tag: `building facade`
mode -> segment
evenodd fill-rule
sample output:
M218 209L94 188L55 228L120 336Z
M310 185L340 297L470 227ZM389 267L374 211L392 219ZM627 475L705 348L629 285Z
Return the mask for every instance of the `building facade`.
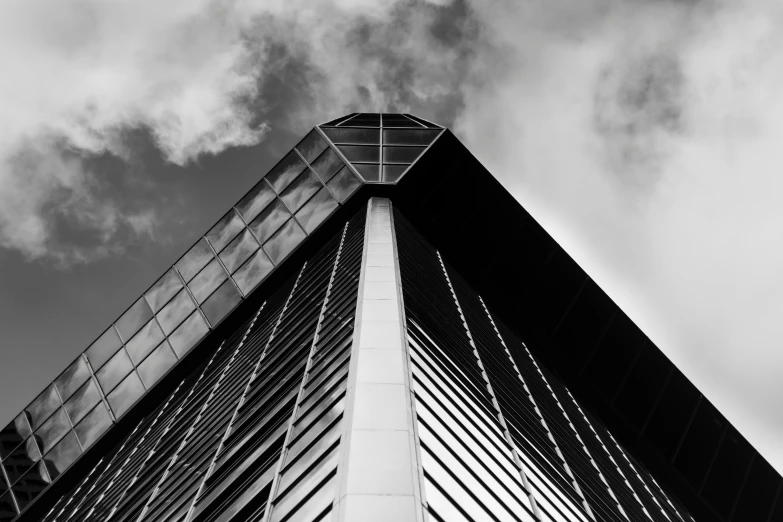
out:
M0 521L367 521L674 522L782 520L781 478L446 129L408 114L351 114L312 130L0 434Z

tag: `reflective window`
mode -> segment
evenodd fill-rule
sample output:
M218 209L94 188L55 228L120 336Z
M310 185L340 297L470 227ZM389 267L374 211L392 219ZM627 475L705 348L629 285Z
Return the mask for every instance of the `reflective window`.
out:
M50 477L54 479L65 470L81 455L82 451L76 436L73 432L69 432L44 458Z
M303 208L296 213L296 218L302 225L307 233L309 234L335 210L338 206L337 202L326 188L322 188L311 200L307 202Z
M219 256L227 270L232 273L259 248L259 245L248 229L247 229L231 242Z
M176 293L182 287L182 283L179 277L175 271L171 269L155 283L149 291L145 295L153 312L158 312Z
M441 131L436 129L432 130L428 129L411 129L407 130L395 129L383 130L383 139L384 145L429 145L438 135Z
M199 312L195 311L180 325L174 333L169 336L169 341L176 354L180 357L184 355L208 332L208 328L204 320Z
M40 493L51 481L49 477L44 463L42 462L35 466L20 479L15 485L13 489L20 509L24 509L29 503L37 497Z
M81 420L101 399L98 389L93 381L89 380L86 384L81 387L65 404L65 409L69 416L71 421L74 425L80 422Z
M75 432L82 446L85 450L90 446L113 424L109 412L101 401L74 429Z
M0 494L0 521L7 522L13 520L16 516L17 512L13 503L12 496L10 492L4 494Z
M110 326L85 352L92 367L96 371L111 358L122 345L122 343L113 326Z
M133 367L124 349L120 351L102 368L95 374L104 392L107 393L113 389L130 371L131 373Z
M113 391L106 397L114 413L115 417L119 418L142 396L145 390L143 385L137 374L133 372Z
M325 128L321 128L327 136L336 144L340 143L357 144L380 144L380 129L356 128L345 127L343 128Z
M240 295L233 283L229 280L224 283L202 304L202 309L208 320L214 327L241 299Z
M32 431L30 427L25 413L22 412L0 432L0 458L4 458L11 453L11 451L24 441L24 439L31 435Z
M244 227L244 223L233 208L227 214L223 216L213 228L207 233L206 237L213 246L216 252L220 252Z
M33 437L29 437L26 442L11 453L3 462L9 480L12 485L20 477L36 462L41 461L41 453Z
M266 178L278 194L282 192L288 185L294 179L306 168L306 164L302 160L296 151L292 150L267 174Z
M37 429L55 410L61 406L60 400L54 386L50 385L47 389L38 396L24 411L27 415L33 430Z
M244 295L247 296L266 276L274 267L274 266L263 251L259 250L255 255L234 273L232 277Z
M143 382L148 389L152 386L176 363L177 359L166 341L163 341L155 350L138 368L139 375L141 376Z
M199 304L203 302L227 277L223 268L217 260L213 259L188 285Z
M308 169L289 185L289 187L280 195L283 201L292 212L296 212L311 196L320 189L322 185L315 175Z
M262 179L250 192L243 197L236 207L244 219L245 223L250 223L270 202L276 199L276 195L266 180Z
M158 313L157 318L165 334L170 334L191 311L195 310L195 305L187 291L183 289L177 295L165 308Z
M273 262L277 265L305 238L305 234L292 218L271 238L264 245L265 250Z
M374 146L342 145L338 147L341 152L349 162L368 162L375 163L380 162L380 147Z
M71 426L64 408L60 408L57 412L52 415L39 429L33 432L39 447L44 454L48 452L54 445L66 432L70 430Z
M213 257L213 253L211 248L202 237L176 264L175 266L186 282L193 278Z
M164 337L163 333L158 325L156 320L153 318L126 344L126 349L134 364L138 365L160 342Z
M386 164L388 165L383 165L383 182L394 182L398 180L403 174L408 167L408 165L390 165Z
M384 163L402 163L409 164L416 160L423 151L425 147L383 147L383 159Z
M362 184L360 180L355 177L348 167L343 167L327 184L327 185L334 195L342 202L343 202Z
M328 146L327 143L317 130L313 129L305 138L300 141L296 148L302 155L308 163L312 163L315 158Z
M290 214L281 201L277 200L271 204L250 224L250 228L255 234L259 241L264 242L275 233L290 216Z
M376 127L380 127L380 115L372 113L363 113L345 122L348 125L353 126Z
M338 170L344 166L343 162L335 151L329 148L312 163L312 168L324 182L327 182Z
M357 170L362 177L367 181L379 181L379 164L366 164L354 163L353 165Z
M62 400L65 401L85 382L90 378L90 372L84 359L80 356L54 381Z
M152 318L152 311L144 298L140 298L125 312L115 324L121 338L126 342L144 325Z

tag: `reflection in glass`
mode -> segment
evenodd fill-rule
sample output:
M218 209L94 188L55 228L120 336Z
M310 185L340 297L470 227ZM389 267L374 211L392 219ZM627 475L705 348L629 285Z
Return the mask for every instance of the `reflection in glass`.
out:
M413 129L405 130L384 130L383 139L384 145L429 145L438 135L441 131L437 129L433 130L427 129Z
M201 304L227 277L223 268L217 260L213 259L188 285L199 304Z
M327 182L344 164L336 152L329 147L321 156L320 155L312 165L313 169L324 182Z
M362 177L367 181L379 181L379 164L366 164L354 163L353 165L357 170Z
M300 141L296 148L302 155L308 163L312 163L315 158L327 147L327 143L316 129L313 129L307 136Z
M208 331L208 327L199 312L195 310L177 329L174 333L169 336L169 341L176 354L181 357L187 353Z
M277 265L305 238L305 234L292 218L271 238L264 245L264 249L270 257L273 262Z
M101 400L99 392L94 382L90 380L71 397L65 404L65 408L70 418L71 422L75 425Z
M318 467L336 466L337 462L338 444L334 441L329 441L319 440L315 445L307 450L297 461L292 463L281 473L278 491L284 492L294 483L303 476L304 472L315 462L321 460L318 464Z
M146 300L142 297L137 300L123 315L115 324L120 337L126 342L144 325L152 318L152 312Z
M90 372L84 359L80 356L55 380L55 384L62 400L65 401L85 382L90 378Z
M244 227L244 223L233 208L222 218L221 218L215 226L207 233L206 237L213 246L216 252L220 252Z
M266 180L262 179L259 183L248 192L236 206L236 207L246 223L250 222L272 201L276 199L276 195Z
M165 308L158 313L157 318L165 334L170 334L179 324L189 313L195 309L195 305L192 300L187 291L183 289L179 293Z
M327 185L334 195L343 203L362 183L356 178L347 166L341 169L327 184Z
M306 165L295 151L291 150L265 177L279 195L288 185L294 179L305 169Z
M206 316L211 325L215 326L241 299L240 295L233 283L229 280L227 281L206 300L202 306L202 310Z
M260 242L266 241L290 216L290 214L281 201L277 200L270 205L249 225L251 229Z
M409 164L415 161L423 151L425 147L383 147L383 163L400 163Z
M201 269L205 265L213 258L213 253L211 248L202 237L176 264L175 266L186 282L190 281Z
M74 428L74 430L82 446L85 450L90 446L112 425L112 421L110 415L102 401Z
M310 198L313 194L319 190L322 185L316 176L308 169L293 182L289 186L282 194L281 198L290 210L294 212L300 208L302 204Z
M137 374L133 372L113 391L106 397L113 411L116 418L120 418L143 394L145 390L143 385Z
M376 146L342 145L338 147L341 152L349 162L371 162L375 163L380 162L380 147Z
M134 364L137 365L157 346L164 337L163 333L158 325L156 320L153 317L126 345L126 349Z
M392 165L385 164L383 167L383 182L394 182L398 180L403 174L409 166L407 165Z
M110 326L86 351L85 353L94 371L96 371L115 354L117 350L121 347L122 343L113 326Z
M326 188L321 189L296 215L297 220L301 223L308 235L337 208L338 204Z
M32 433L30 426L24 412L22 412L0 432L0 459L4 458L8 455Z
M60 408L57 412L50 417L34 434L39 447L44 454L48 452L54 445L66 432L70 430L71 426L64 408Z
M321 128L327 136L336 144L344 143L367 144L380 144L380 129L356 128L345 127L341 128L325 128Z
M277 499L269 522L281 522L285 520L313 520L331 504L334 498L335 478L334 467L336 463L332 461L327 461L312 471L282 497ZM293 517L289 516L296 513Z
M41 461L41 453L35 441L34 437L29 437L24 444L20 446L4 459L3 464L7 474L8 480L12 484L20 477L36 462Z
M257 284L261 282L274 267L274 266L263 251L259 250L254 256L234 273L232 277L244 295L247 296Z
M37 429L61 404L59 397L55 389L54 385L50 385L47 389L38 396L24 411L27 415L33 430Z
M251 255L259 248L259 244L247 228L245 231L232 241L219 256L227 270L232 273Z
M182 282L176 272L171 268L166 274L159 279L145 295L153 312L159 311L182 286Z
M49 474L53 480L66 469L81 455L82 451L76 436L73 432L69 432L44 458Z
M139 375L141 376L143 382L148 389L152 386L176 363L177 359L166 341L163 341L155 350L138 368Z
M380 127L380 115L372 113L363 113L345 122L349 126L372 127Z
M119 351L102 369L95 374L104 392L108 393L131 371L133 367L129 358L124 349Z
M44 462L40 462L35 466L23 477L14 485L13 490L20 510L25 508L29 503L37 497L40 493L51 481L46 470Z
M12 498L11 493L9 492L4 494L0 494L0 522L9 522L15 518L17 514Z

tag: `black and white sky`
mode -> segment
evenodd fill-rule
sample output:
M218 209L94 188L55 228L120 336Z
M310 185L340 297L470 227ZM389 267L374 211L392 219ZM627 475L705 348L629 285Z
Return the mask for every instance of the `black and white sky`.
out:
M143 0L108 2L97 0L7 0L0 16L0 409L0 422L9 421L314 124L354 111L408 111L452 128L465 144L779 471L783 471L783 174L783 4L775 0Z

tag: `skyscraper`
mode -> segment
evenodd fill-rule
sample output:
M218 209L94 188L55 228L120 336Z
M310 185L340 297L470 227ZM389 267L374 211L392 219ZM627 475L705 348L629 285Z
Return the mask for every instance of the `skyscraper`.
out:
M1 432L0 521L411 521L634 522L783 521L781 478L685 377L446 129L409 114L352 114L314 128Z

